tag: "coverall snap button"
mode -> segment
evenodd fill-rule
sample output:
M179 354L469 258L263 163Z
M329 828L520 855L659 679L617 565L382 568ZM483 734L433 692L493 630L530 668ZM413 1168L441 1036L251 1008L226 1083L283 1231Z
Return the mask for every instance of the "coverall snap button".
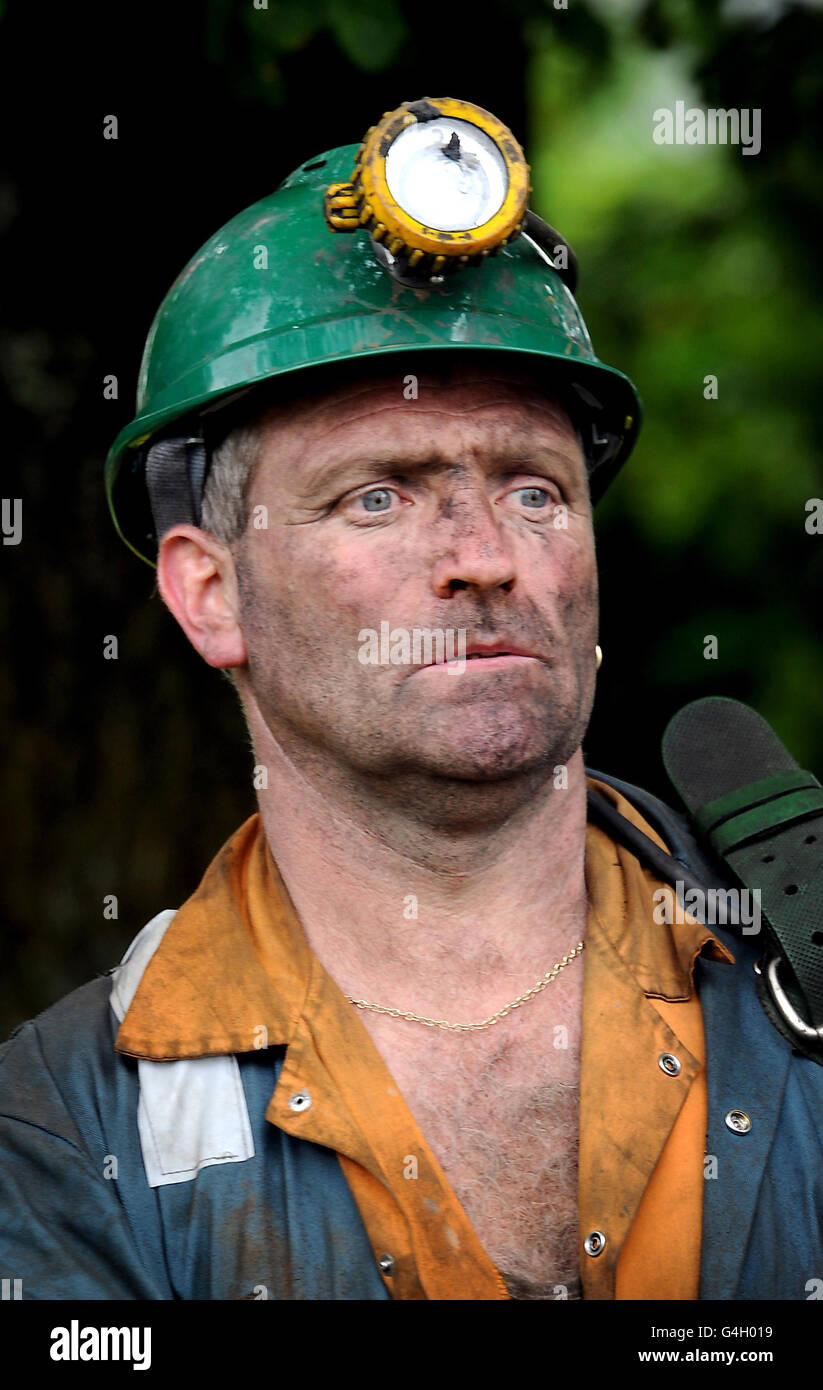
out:
M725 1123L730 1130L736 1133L743 1134L748 1133L752 1127L752 1122L750 1116L744 1111L737 1109L733 1109L728 1112L725 1117Z
M660 1056L658 1060L659 1067L669 1076L675 1076L679 1074L681 1070L681 1064L678 1058L672 1054L664 1052Z
M311 1099L309 1090L305 1089L295 1094L290 1097L288 1102L289 1108L293 1111L298 1112L303 1111L309 1108L311 1104Z
M596 1230L589 1233L585 1239L584 1244L584 1249L589 1256L596 1257L600 1255L605 1247L606 1241L605 1235L602 1231Z
M394 1259L389 1254L385 1254L380 1257L378 1263L379 1267L386 1276L393 1274L394 1270Z

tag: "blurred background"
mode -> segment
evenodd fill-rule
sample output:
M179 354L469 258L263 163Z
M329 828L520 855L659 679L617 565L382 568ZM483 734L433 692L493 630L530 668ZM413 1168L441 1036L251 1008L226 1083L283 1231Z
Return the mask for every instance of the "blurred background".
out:
M3 726L0 1035L118 960L135 933L156 912L184 901L227 836L254 808L244 727L230 687L195 655L154 592L153 574L119 543L105 507L101 468L111 440L132 415L140 354L155 309L180 269L213 231L315 153L357 140L381 113L408 99L452 94L488 108L515 130L533 167L533 207L569 239L582 262L578 298L600 357L631 375L645 400L646 422L633 458L597 511L604 658L586 762L675 800L658 757L661 731L683 702L711 693L744 699L768 718L800 762L823 776L823 537L807 533L806 501L823 493L820 416L823 319L821 124L823 21L820 4L762 0L592 0L493 0L432 10L399 0L202 0L198 4L54 6L19 2L0 7L0 77L5 153L0 183L3 295L0 365L3 428L2 497L23 499L23 543L2 548L0 708ZM652 139L654 110L686 106L761 109L762 150L755 158L732 146L658 146ZM119 139L103 140L103 118L118 116ZM103 659L105 636L118 636L119 660ZM119 399L104 400L103 378L118 378ZM704 659L705 636L717 636L718 659ZM706 376L717 376L717 400L703 396ZM104 897L118 899L117 919L104 918Z

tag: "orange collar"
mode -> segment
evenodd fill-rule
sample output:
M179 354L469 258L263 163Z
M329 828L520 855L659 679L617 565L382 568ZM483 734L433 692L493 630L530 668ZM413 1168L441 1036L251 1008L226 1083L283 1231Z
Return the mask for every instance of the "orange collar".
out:
M267 1045L289 1044L299 1024L309 982L310 950L291 900L268 848L259 815L253 815L237 830L211 863L199 887L176 914L145 971L117 1035L116 1051L159 1061L239 1053L259 1049L262 1028L266 1029ZM265 970L260 949L270 956L274 970Z
M595 914L600 929L644 993L649 997L672 1001L687 1000L693 992L694 962L706 947L706 955L715 960L734 964L734 958L711 930L686 913L683 923L654 920L655 908L663 906L659 894L669 890L653 872L640 865L632 853L619 844L614 846L615 853L595 864L591 827L587 829L586 872L590 914ZM627 800L607 784L587 777L587 786L605 795L618 812L668 854L668 846ZM623 910L617 913L613 906L616 897L623 900ZM669 901L673 903L675 890L671 887Z
M117 1035L115 1050L132 1056L163 1060L241 1053L258 1049L263 1028L268 1046L290 1043L305 1010L312 965L319 967L268 846L259 816L255 813L235 833L212 862L197 890L176 914L147 967ZM714 959L731 962L734 958L708 928L687 917L685 923L637 929L638 922L649 923L653 910L652 896L661 882L639 866L630 852L616 845L614 855L595 854L592 836L602 833L587 827L586 869L590 908L600 928L646 995L672 1001L691 996L694 961L704 947ZM618 810L665 849L665 845L628 801L607 785L587 778L589 786L603 792ZM623 911L614 912L614 894L623 900Z

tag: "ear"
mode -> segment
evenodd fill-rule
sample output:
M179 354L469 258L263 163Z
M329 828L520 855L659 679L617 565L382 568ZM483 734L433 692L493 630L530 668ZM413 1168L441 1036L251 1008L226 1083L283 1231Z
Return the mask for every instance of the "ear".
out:
M194 647L209 665L216 668L245 666L247 655L239 621L239 602L236 569L231 551L208 533L189 524L180 524L167 531L161 541L158 558L158 586L163 600Z

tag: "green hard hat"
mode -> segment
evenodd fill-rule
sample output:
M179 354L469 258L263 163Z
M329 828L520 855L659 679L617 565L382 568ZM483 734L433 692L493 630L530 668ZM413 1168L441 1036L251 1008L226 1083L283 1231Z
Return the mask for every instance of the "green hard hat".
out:
M532 360L545 359L547 391L573 393L580 417L588 419L596 447L587 449L592 499L597 500L633 448L641 420L641 403L629 378L598 360L573 294L544 248L522 233L483 261L423 290L399 285L376 258L367 228L336 236L324 218L324 195L330 184L349 179L360 146L334 148L297 169L272 193L238 214L204 244L177 278L157 311L145 346L139 377L136 416L116 438L105 463L107 500L119 535L139 557L153 565L159 527L154 518L146 480L147 458L167 438L187 432L239 394L280 375L360 359L431 350L466 349L523 354Z

